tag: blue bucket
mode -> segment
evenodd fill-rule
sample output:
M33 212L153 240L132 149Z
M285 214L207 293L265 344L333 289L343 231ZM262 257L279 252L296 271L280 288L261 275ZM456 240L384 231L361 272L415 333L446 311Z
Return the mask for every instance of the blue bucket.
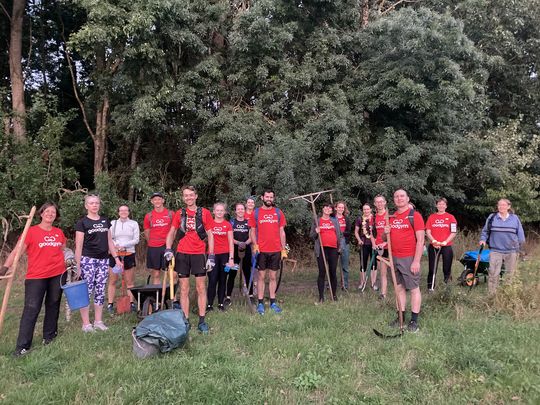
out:
M87 282L84 278L83 280L66 284L61 286L62 290L63 289L67 299L69 307L72 311L89 306L89 299L88 286Z

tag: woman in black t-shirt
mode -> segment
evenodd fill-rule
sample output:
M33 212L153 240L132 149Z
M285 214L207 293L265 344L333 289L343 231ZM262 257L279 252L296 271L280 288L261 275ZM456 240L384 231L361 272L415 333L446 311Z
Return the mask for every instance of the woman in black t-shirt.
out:
M76 245L75 256L78 272L88 283L89 295L94 294L94 312L95 320L93 326L90 322L89 315L89 307L81 308L82 328L83 332L92 332L96 330L104 331L108 329L102 321L102 313L105 296L105 288L108 276L109 251L113 257L117 266L122 267L122 264L118 257L111 233L109 218L99 215L101 201L98 195L86 195L85 200L85 207L87 211L87 215L80 219L75 225L76 235L75 241Z
M240 264L240 260L239 251L244 253L241 266L247 286L249 284L251 273L251 263L252 257L250 245L251 241L249 234L248 220L245 216L245 205L239 202L235 207L235 219L231 219L231 223L233 228L234 248L234 261L236 264ZM236 271L231 271L228 276L227 285L226 298L225 303L230 305L231 301L230 297L233 291L236 274ZM248 286L250 299L253 299L253 280L251 280L251 284Z

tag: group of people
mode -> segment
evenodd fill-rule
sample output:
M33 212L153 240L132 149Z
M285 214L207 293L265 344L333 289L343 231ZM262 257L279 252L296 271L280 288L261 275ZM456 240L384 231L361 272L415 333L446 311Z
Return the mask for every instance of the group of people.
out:
M230 302L237 272L233 270L240 263L250 299L257 300L257 312L262 315L267 311L264 300L266 279L268 275L269 309L277 314L283 312L276 300L277 274L283 259L287 259L286 220L284 213L275 206L275 193L269 188L261 194L262 206L256 207L257 197L251 195L245 203L236 203L231 221L225 220L226 204L219 202L213 205L213 215L208 209L197 206L197 190L192 186L184 186L181 191L184 207L175 212L166 208L164 195L158 192L151 195L152 211L145 215L143 225L147 246L146 265L154 284L161 284L161 275L173 258L179 285L179 300L173 304L182 309L189 324L189 277L194 276L197 295L198 330L205 335L209 330L205 315L213 309L217 294L217 310L224 311ZM436 200L437 211L424 223L422 216L414 209L405 190L399 189L394 192L393 198L396 211L389 216L386 198L380 194L374 198L374 212L369 204L364 204L361 216L352 223L345 201L323 205L321 216L315 219L310 233L314 241L319 273L317 282L320 302L324 301L326 274L333 301L337 299L337 264L342 263L342 289L349 288L349 248L352 234L358 242L361 261L360 288L368 282L384 298L387 293L388 260L372 260L376 255L387 259L391 253L397 281L396 292L404 320L407 290L411 298L411 317L407 329L416 333L421 305L420 280L420 262L424 249L424 234L429 240L429 257L428 290L434 289L435 257L442 256L444 281L450 282L453 256L452 243L457 231L457 221L447 210L447 201L443 198ZM103 309L107 292L107 310L113 313L117 279L121 272L128 288L135 287L135 248L140 239L139 224L131 219L128 205L118 207L118 219L112 221L100 214L101 202L99 196L88 194L83 201L87 213L75 225L75 259L78 275L88 282L89 296L93 297L94 323L90 321L89 306L81 309L82 331L87 332L108 330L103 321ZM56 337L61 295L61 278L65 270L66 239L62 230L53 225L60 215L57 205L49 202L39 208L40 224L30 227L22 247L29 259L25 282L25 303L21 320L15 355L23 355L30 350L37 318L45 298L45 317L43 327L43 343L48 344ZM504 198L498 202L498 211L489 216L482 231L481 242L491 247L489 291L493 292L497 287L501 264L506 264L506 278L511 278L517 259L517 253L525 239L519 218L511 212L510 202ZM0 270L0 275L7 273L14 262L15 249L9 256ZM130 293L131 311L136 311L135 299ZM179 241L174 252L173 244L178 236ZM252 258L257 271L252 274ZM252 296L257 283L257 298Z
M427 290L429 294L434 291L439 258L442 258L442 273L446 284L452 280L451 272L454 255L452 244L457 232L457 222L455 217L447 212L448 200L440 197L436 201L436 212L430 215L426 222L414 208L406 191L398 188L393 195L396 212L388 214L386 197L378 195L373 199L374 211L369 203L364 204L360 215L354 222L354 236L357 242L360 259L360 282L358 289L363 291L368 282L374 291L379 291L379 299L385 299L388 287L387 274L389 264L393 263L396 279L396 290L400 314L390 325L396 326L400 324L399 318L405 319L406 293L410 293L411 315L406 328L413 333L419 330L419 316L422 299L420 288L420 261L425 249L424 245L426 236L428 241L427 253L428 257ZM320 304L325 300L325 279L329 278L328 286L333 300L337 300L337 267L340 262L342 272L341 289L348 290L349 278L349 244L352 227L346 202L340 200L337 204L323 203L321 216L313 222L310 235L314 242L319 273L317 282ZM490 214L482 230L480 244L490 246L490 258L488 292L492 294L496 292L502 265L504 264L506 281L511 282L519 253L525 240L523 228L519 219L512 211L510 200L500 199L497 205L497 212ZM388 262L390 246L392 259Z

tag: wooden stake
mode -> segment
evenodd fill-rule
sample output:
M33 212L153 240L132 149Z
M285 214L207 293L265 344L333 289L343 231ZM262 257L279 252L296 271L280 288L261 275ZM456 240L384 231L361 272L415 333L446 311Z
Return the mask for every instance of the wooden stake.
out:
M289 200L301 199L311 204L315 225L317 226L318 219L316 210L315 206L315 202L322 194L326 193L330 193L336 190L330 190L320 191L291 198ZM334 302L334 292L331 284L329 270L328 265L325 254L320 233L317 234L319 239L321 250L321 254L323 258L323 261L328 282L332 299Z
M12 266L12 270L8 276L3 278L7 278L7 283L3 298L2 305L0 312L0 336L3 328L4 318L7 311L7 307L12 285L17 269L20 258L22 254L22 251L28 230L31 225L36 210L36 206L33 206L28 217L22 234L16 247L16 254Z

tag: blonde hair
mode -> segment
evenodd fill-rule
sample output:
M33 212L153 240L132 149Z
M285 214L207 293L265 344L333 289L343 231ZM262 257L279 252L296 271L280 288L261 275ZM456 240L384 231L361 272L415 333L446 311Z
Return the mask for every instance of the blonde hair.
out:
M512 207L512 204L510 200L506 198L502 198L497 201L497 206L499 202L504 202L508 204L509 205L509 209L507 210L511 213L514 213L514 210L510 207Z

